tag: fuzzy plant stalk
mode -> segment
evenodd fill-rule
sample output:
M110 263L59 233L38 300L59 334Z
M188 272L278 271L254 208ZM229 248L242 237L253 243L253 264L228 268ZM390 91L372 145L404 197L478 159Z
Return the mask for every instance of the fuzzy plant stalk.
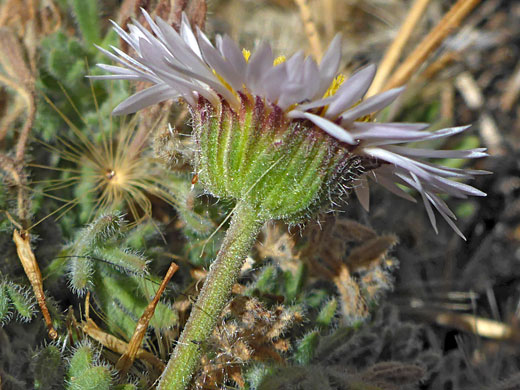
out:
M236 203L231 223L217 258L211 266L206 280L185 328L158 385L163 390L187 388L196 369L202 352L230 295L243 263L262 225L267 221L280 219L290 223L303 222L322 207L330 207L330 198L347 189L353 189L363 207L369 208L368 179L372 179L397 195L415 201L402 187L408 187L421 195L431 222L436 231L435 209L458 234L463 235L453 222L456 217L439 195L446 194L463 199L470 195L483 196L481 191L461 182L484 172L435 165L427 159L474 158L485 156L484 149L460 150L435 150L411 147L404 144L442 139L462 132L469 127L456 127L427 132L428 125L412 123L381 123L374 120L375 113L391 104L401 93L404 88L397 88L363 99L375 75L375 66L368 66L355 73L347 80L339 73L341 38L335 37L320 63L298 52L289 58L282 56L275 58L269 45L262 42L252 55L248 50L240 50L228 36L217 36L215 47L201 30L193 31L185 14L178 31L159 18L153 19L142 10L151 32L136 21L128 25L130 33L114 24L116 31L134 51L133 57L114 47L114 53L98 48L121 66L98 65L112 74L93 77L99 79L125 79L151 82L152 86L133 95L116 107L114 114L128 114L168 99L182 99L188 104L192 117L195 151L192 163L200 183L209 194Z
M212 333L220 314L227 302L245 259L264 223L272 219L283 219L296 221L318 202L327 183L342 170L354 164L333 139L321 134L314 134L306 128L285 119L279 109L265 110L262 102L254 102L244 96L239 113L235 112L227 105L220 103L215 107L202 97L192 115L194 122L194 138L198 146L194 162L201 184L214 195L221 198L232 199L236 202L230 225L216 259L212 264L205 282L172 357L163 374L159 388L170 389L182 389L187 386L198 364L206 342Z
M263 224L257 217L255 210L246 204L238 204L233 214L231 223L216 259L213 263L186 325L171 359L163 373L159 388L168 389L184 389L189 383L191 378L199 363L201 355L204 350L204 344L213 332L220 314L227 303L233 286L237 279L245 258L252 246L259 231Z

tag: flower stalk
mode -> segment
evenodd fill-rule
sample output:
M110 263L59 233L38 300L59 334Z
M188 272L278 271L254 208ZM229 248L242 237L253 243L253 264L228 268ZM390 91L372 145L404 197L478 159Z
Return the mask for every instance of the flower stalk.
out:
M215 328L218 319L230 296L232 288L236 282L244 261L265 221L259 220L257 210L245 203L239 202L234 210L231 223L216 259L212 264L203 287L193 308L188 321L166 368L162 374L158 389L165 390L183 390L188 386L195 370L199 364L206 343Z

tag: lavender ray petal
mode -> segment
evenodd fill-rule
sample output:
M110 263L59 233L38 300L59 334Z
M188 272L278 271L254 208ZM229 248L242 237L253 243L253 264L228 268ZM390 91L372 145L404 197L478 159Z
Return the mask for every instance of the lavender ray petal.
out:
M278 106L284 110L293 105L297 103L302 95L302 91L305 87L299 83L293 83L284 86L282 93L277 103Z
M131 96L118 105L113 111L113 115L121 115L133 113L141 109L172 98L178 97L181 95L170 88L168 85L163 84L161 85L155 85L139 92Z
M145 67L134 59L130 57L129 58L133 61L130 63L125 61L121 58L112 53L105 49L99 46L94 44L94 46L110 59L126 67L136 71L139 69L139 70L143 70L150 71L150 69L146 67Z
M166 47L164 47L163 43L157 38L147 29L138 21L136 19L132 19L133 26L129 25L129 28L134 27L131 29L135 32L139 31L139 35L141 35L134 38L139 42L139 41L144 38L145 39L151 43L159 46L163 46L166 50Z
M349 129L355 138L363 141L363 145L367 147L370 146L391 144L398 143L403 143L422 140L428 137L430 133L421 131L429 125L417 124L381 123L354 122L349 128Z
M436 177L436 181L437 180L444 184L451 189L452 193L459 190L462 194L467 195L484 197L488 195L480 190L467 184L451 180L441 177ZM450 193L448 190L444 192Z
M224 35L222 39L222 44L221 48L223 56L225 57L228 62L233 68L241 82L245 84L245 76L247 65L244 57L242 53L236 44L228 35Z
M138 44L137 40L120 27L115 21L111 20L110 21L111 25L112 24L113 28L120 37L126 42L136 51L138 50Z
M153 73L152 69L148 66L144 64L140 61L130 56L114 46L111 46L111 48L116 54L120 56L120 58L114 55L110 58L116 58L119 63L131 69L135 69L137 71ZM139 57L141 54L139 51ZM106 50L104 53L107 54Z
M153 20L149 14L145 9L141 7L140 9L149 25L152 30L155 34L160 40L165 41L164 36L161 31L157 25Z
M418 201L409 194L396 185L396 180L400 182L399 178L394 175L394 172L386 172L380 168L377 169L372 172L376 175L375 176L374 180L381 185L394 194L402 198L415 203Z
M223 39L222 35L218 34L217 33L214 39L215 41L215 45L214 45L218 50L223 58L225 55L222 48L223 40ZM198 29L199 31L201 30L199 29Z
M354 184L354 190L357 197L360 203L364 209L368 212L369 210L370 200L370 196L369 185L366 177L364 175L358 178L359 182Z
M254 95L263 96L263 89L261 83L262 77L269 69L273 67L273 56L271 48L269 44L263 42L258 49L254 52L249 60L246 73L247 87L252 94Z
M322 97L332 82L338 70L341 58L341 35L337 34L330 43L329 47L322 60L319 67L320 71L320 88L319 88L316 97Z
M463 168L465 169L442 166L442 169L447 172L459 173L460 174L466 175L470 178L474 178L474 176L491 174L494 173L489 171L483 170L477 170L469 169ZM421 161L422 164L434 167L438 167L440 166L429 162Z
M430 140L442 138L449 137L453 135L458 134L466 130L471 127L471 125L467 125L467 126L454 127L438 130L432 133L431 134L427 139Z
M224 99L230 103L234 108L238 108L240 102L232 92L224 85L220 81L215 78L207 78L201 75L171 63L167 63L169 67L181 74L192 78L200 81L208 85L218 93L222 95Z
M88 75L84 77L94 80L122 80L141 81L150 81L140 76L134 74L130 75L115 74L113 75Z
M305 87L303 92L300 101L311 99L316 95L316 93L320 86L319 77L319 70L318 66L312 58L308 57L304 60L303 75L302 85Z
M200 46L203 57L206 62L210 67L214 69L216 73L220 75L225 81L229 83L234 90L240 90L245 80L238 75L238 74L231 69L229 65L225 59L221 57L220 53L211 45L199 36L200 38Z
M264 89L265 97L272 102L276 102L279 98L282 93L284 88L287 87L287 67L285 63L282 63L268 70L262 80L262 84Z
M96 64L99 68L112 73L120 75L135 75L135 71L127 68L105 64Z
M377 159L382 160L395 165L402 168L406 171L413 172L413 173L425 178L428 179L433 176L418 166L416 161L404 157L382 148L364 148L363 152L369 156Z
M288 79L290 81L301 82L303 75L304 60L305 58L304 54L302 50L300 50L290 57L285 63L287 67Z
M366 148L362 151L370 157L385 161L394 165L395 175L403 179L402 175L408 176L412 173L425 182L429 187L433 188L439 192L444 192L460 196L465 195L451 186L452 181L441 181L441 177L431 173L422 168L417 161L404 157L381 148Z
M160 83L161 81L153 72L152 70L146 67L134 59L130 57L125 54L125 59L128 57L129 62L124 61L123 58L118 57L104 49L97 46L96 47L109 58L127 68L134 73L144 78L148 81L156 83Z
M168 70L167 62L165 60L166 56L154 44L143 38L139 40L140 53L143 59L148 65L151 69L155 71L159 69L164 71Z
M158 69L157 72L161 77L164 82L168 84L173 88L181 93L183 97L187 96L192 92L196 92L205 98L213 104L217 106L220 102L220 100L216 94L211 90L207 89L195 82L180 77L170 72L163 71ZM196 103L192 98L190 104L194 105Z
M304 111L309 110L320 107L323 107L329 104L334 100L333 96L325 98L321 99L320 99L299 105L298 104L297 109L300 111Z
M209 77L212 73L202 59L195 53L175 30L175 29L160 18L157 18L157 22L158 26L162 32L169 51L175 59L195 72L203 74L204 76Z
M441 198L434 194L428 191L427 196L431 203L436 207L439 212L443 212L444 213L452 219L457 221L457 218L455 214L451 211L447 205Z
M184 11L182 14L182 19L180 29L180 35L193 52L202 60L202 54L201 54L197 39L192 29L189 21L187 16Z
M112 72L112 75L89 75L86 77L93 79L100 79L104 78L113 77L113 79L122 79L135 80L155 82L157 79L153 77L146 73L142 72L138 72L134 70L121 67L108 65L104 64L97 64L98 67L102 69L107 71Z
M489 156L485 152L486 148L480 148L464 150L438 150L428 149L412 148L396 146L387 146L386 149L398 154L410 157L431 158L439 158L468 159L479 158Z
M428 163L410 158L403 155L399 154L402 158L412 163L421 168L425 171L432 173L441 177L450 177L471 179L474 177L468 173L468 172L462 169L456 169L445 167L441 165L437 165L432 163ZM388 147L384 149L389 149Z
M401 87L399 88L392 89L377 95L371 97L362 102L357 106L353 108L348 110L341 114L342 121L340 122L343 124L350 124L356 119L380 110L384 108L390 104L403 92L404 88Z
M145 33L137 26L131 23L130 22L127 26L129 31L129 34L135 42L139 42L137 41L142 38L148 39Z
M302 118L310 120L310 121L333 137L342 142L350 144L356 144L356 142L352 136L342 127L322 117L308 112L303 112L294 110L290 112L292 118Z
M425 189L423 187L420 181L414 173L410 172L411 179L403 175L399 175L399 177L410 185L411 187L416 189L420 193L431 224L438 235L438 229L436 223L436 218L430 202L429 201L426 195Z
M436 207L440 214L449 225L456 233L458 235L463 239L466 241L466 238L460 230L453 221L449 218L449 214L445 214L441 208L439 208L440 204L437 203L436 200L442 202L443 204L442 200L433 194L426 193L426 195L434 206ZM446 206L447 210L452 214L450 209Z
M376 66L372 64L360 70L353 75L340 86L335 95L336 99L329 106L326 113L326 117L334 118L358 101L365 95L372 82L376 72Z
M424 163L392 152L382 148L365 148L363 152L370 156L393 164L407 172L413 173L431 185L441 191L460 196L464 194L475 194L477 190L470 186L466 185L443 178L447 177L472 178L465 173L449 171L444 170L443 168L432 165L428 165ZM471 193L461 192L462 186L466 186Z

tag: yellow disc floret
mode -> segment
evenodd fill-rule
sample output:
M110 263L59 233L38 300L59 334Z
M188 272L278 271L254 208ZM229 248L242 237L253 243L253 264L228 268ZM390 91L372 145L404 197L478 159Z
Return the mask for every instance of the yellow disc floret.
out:
M248 50L244 48L242 49L242 53L246 62L248 62L251 55L251 52Z
M274 59L273 64L273 66L276 66L286 61L286 57L283 55L281 55Z
M223 85L236 96L237 96L237 93L225 79L213 69L212 70L213 74L215 75L222 84Z
M323 97L324 98L330 97L330 96L334 95L345 80L345 76L341 74L339 74L333 81L325 93Z

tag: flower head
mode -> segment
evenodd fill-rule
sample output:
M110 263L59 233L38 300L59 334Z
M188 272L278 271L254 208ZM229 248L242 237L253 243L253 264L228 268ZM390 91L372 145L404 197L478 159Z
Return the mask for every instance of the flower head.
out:
M373 122L372 114L390 105L404 89L392 89L366 99L364 97L375 75L375 66L370 65L360 70L346 80L338 74L341 44L339 35L334 38L320 64L300 51L289 58L281 57L275 59L269 44L263 42L252 54L241 49L227 36L217 36L215 47L199 28L194 32L184 14L178 32L159 17L155 21L143 10L151 32L136 21L129 25L128 33L114 23L114 28L136 53L131 56L112 46L113 53L101 48L104 53L122 66L98 65L113 74L96 78L149 81L152 86L129 97L113 111L118 114L130 113L165 100L181 98L191 106L196 126L196 137L203 152L198 161L198 169L208 174L208 186L215 195L243 198L247 195L234 187L252 183L240 179L240 173L250 175L256 169L249 163L256 158L263 162L260 169L266 171L276 159L273 153L280 143L290 144L291 153L301 153L299 157L283 164L283 174L290 182L299 181L304 172L287 170L290 165L309 164L309 159L322 158L315 168L328 174L320 185L336 180L345 169L354 170L359 180L353 188L362 205L367 209L369 204L368 177L400 196L415 201L401 186L413 188L420 193L432 224L436 230L434 207L458 234L463 236L453 222L455 216L439 196L445 193L462 199L470 195L484 196L484 192L455 180L472 178L483 171L455 169L427 162L431 158L476 158L486 156L485 149L455 151L422 149L402 146L407 143L444 138L465 131L469 126L448 128L431 132L426 130L427 124ZM274 197L271 207L280 208L278 217L288 216L287 210L275 205L285 200ZM243 148L222 151L219 142ZM268 134L261 142L252 141L259 132ZM298 186L298 192L313 185L312 180ZM253 183L270 180L261 176L253 176ZM237 178L224 181L214 176L232 176ZM226 166L219 170L218 160L220 155ZM268 188L259 186L254 192L265 192ZM218 144L206 147L204 139ZM270 150L269 159L259 152ZM315 148L316 143L327 146L319 150ZM317 200L317 191L307 205ZM283 185L273 179L270 184ZM289 192L296 187L286 187Z
M84 223L108 212L123 208L128 210L133 220L137 222L152 216L152 203L149 196L160 198L173 207L177 207L180 203L177 198L163 183L170 173L159 163L145 154L145 140L151 129L139 134L137 117L132 118L129 122L123 121L118 127L111 121L108 131L97 132L85 122L87 136L48 98L44 98L70 127L72 135L68 137L58 137L55 146L39 141L47 149L56 153L63 160L73 166L56 168L51 166L35 165L35 167L63 172L64 177L47 181L42 184L41 188L46 196L65 203L32 226L58 212L58 219L77 205L80 209L79 218ZM73 187L74 198L69 199L64 198L64 188Z

